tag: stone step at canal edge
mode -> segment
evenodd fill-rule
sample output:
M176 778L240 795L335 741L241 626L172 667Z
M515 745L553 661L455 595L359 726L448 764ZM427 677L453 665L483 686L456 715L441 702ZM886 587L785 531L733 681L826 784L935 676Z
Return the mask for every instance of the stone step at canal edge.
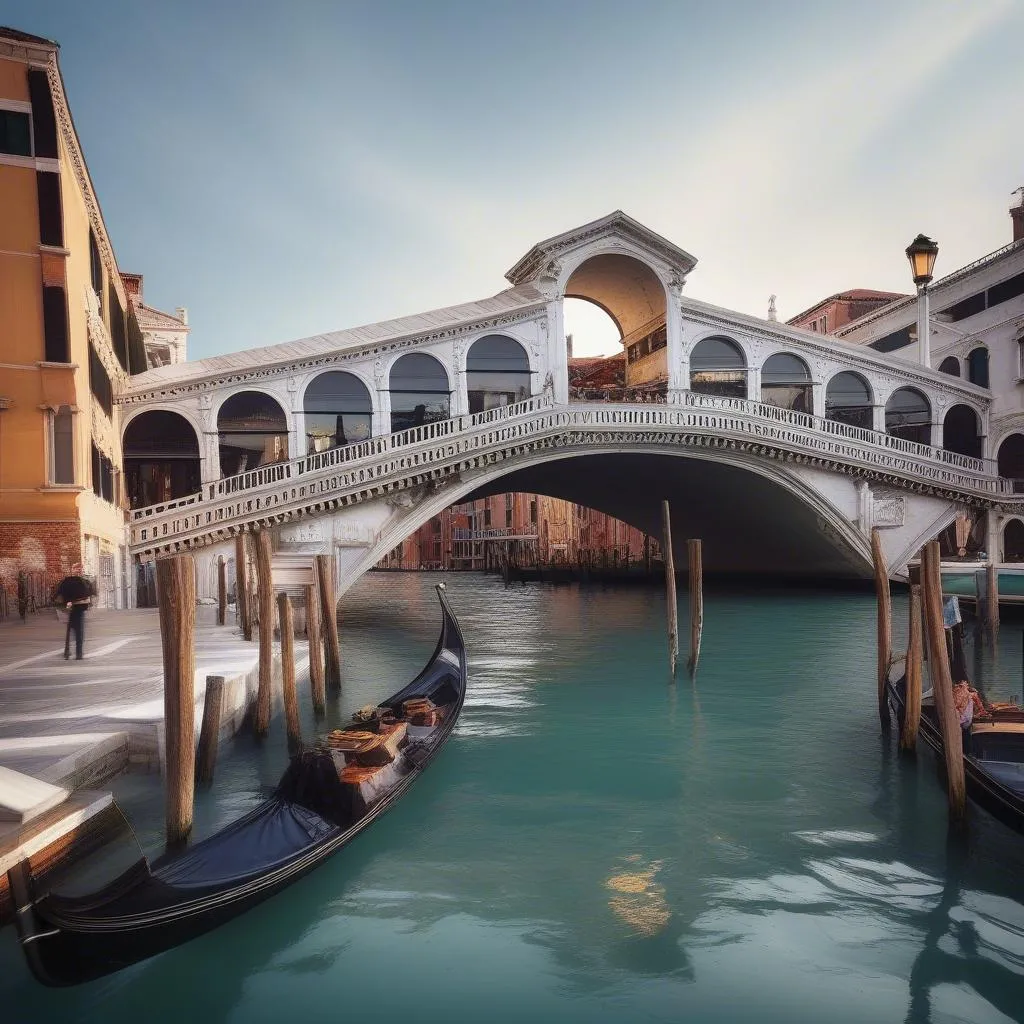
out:
M13 907L7 873L15 864L27 859L33 877L45 885L61 867L87 856L128 828L123 817L114 805L111 794L90 790L81 790L24 824L9 823L0 825L0 927L13 921Z
M63 802L69 795L67 790L6 767L0 766L0 822L23 824Z

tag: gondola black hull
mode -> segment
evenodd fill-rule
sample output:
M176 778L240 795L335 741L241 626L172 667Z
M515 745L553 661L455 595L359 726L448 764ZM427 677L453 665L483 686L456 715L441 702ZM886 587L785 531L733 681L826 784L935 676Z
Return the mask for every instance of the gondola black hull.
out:
M8 871L16 912L16 928L30 968L38 981L50 986L68 986L92 980L164 952L216 928L276 894L303 877L360 834L399 799L437 755L453 731L464 702L467 672L464 642L458 624L439 587L443 626L433 656L415 680L381 704L399 708L406 699L440 693L452 698L446 705L450 710L392 788L355 821L343 827L277 795L240 820L177 857L151 865L144 859L102 890L82 899L35 894L25 861ZM259 866L253 859L261 854L255 841L273 849L273 864ZM217 858L241 862L222 870Z
M972 756L964 756L964 765L966 792L969 798L1000 821L1019 833L1024 834L1024 795L1003 784L985 768L985 761ZM918 734L940 758L944 760L944 746L934 704L923 704ZM905 708L905 678L898 668L891 673L887 683L888 701L898 722L902 725ZM1024 743L1021 743L1020 760L1024 761Z

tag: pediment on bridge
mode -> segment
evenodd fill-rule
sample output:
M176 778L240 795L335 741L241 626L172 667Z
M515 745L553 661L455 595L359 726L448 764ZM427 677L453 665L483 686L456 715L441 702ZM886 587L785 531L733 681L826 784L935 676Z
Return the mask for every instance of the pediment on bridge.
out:
M655 264L665 267L680 283L696 264L696 258L618 209L607 216L549 238L535 245L506 273L506 279L516 286L524 284L559 279L562 275L563 265L582 251L588 253L599 250L617 242L638 255L648 255Z

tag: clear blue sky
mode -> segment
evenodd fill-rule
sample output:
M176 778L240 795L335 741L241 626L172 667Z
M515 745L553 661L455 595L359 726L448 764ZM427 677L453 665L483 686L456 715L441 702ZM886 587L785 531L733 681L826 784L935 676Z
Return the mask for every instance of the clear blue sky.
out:
M282 341L481 297L506 287L502 274L537 240L621 208L698 257L685 294L761 316L774 292L784 319L834 291L855 286L910 290L903 249L919 230L937 238L940 275L1010 241L1009 193L1024 182L1024 75L1020 58L1024 5L1016 0L867 0L857 4L787 0L571 0L355 2L156 2L2 0L0 22L57 40L70 103L122 269L144 273L147 301L162 308L189 307L192 358Z

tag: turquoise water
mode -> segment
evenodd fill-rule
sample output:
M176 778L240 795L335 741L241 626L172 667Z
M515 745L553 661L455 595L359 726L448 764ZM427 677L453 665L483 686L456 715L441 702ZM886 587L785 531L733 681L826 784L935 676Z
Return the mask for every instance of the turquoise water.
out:
M20 963L11 928L0 934L0 1020L7 1021L255 1022L360 1020L413 1022L682 1021L1002 1021L1024 1019L1024 840L976 811L966 843L947 843L945 801L930 754L904 761L879 735L874 684L874 602L871 594L770 590L709 590L698 681L667 681L663 600L658 588L503 587L496 579L446 574L451 600L464 625L470 653L470 689L460 726L441 756L399 805L334 859L278 897L206 937L106 979L66 992L36 986ZM439 622L430 574L372 574L342 604L345 695L334 716L395 690L429 655ZM276 718L271 742L238 741L197 810L197 829L208 830L251 807L284 766L282 723ZM157 778L120 779L117 794L147 848L157 849L161 811ZM1005 626L997 654L979 662L991 680L990 697L1020 696L1021 630ZM898 633L906 603L896 598Z

